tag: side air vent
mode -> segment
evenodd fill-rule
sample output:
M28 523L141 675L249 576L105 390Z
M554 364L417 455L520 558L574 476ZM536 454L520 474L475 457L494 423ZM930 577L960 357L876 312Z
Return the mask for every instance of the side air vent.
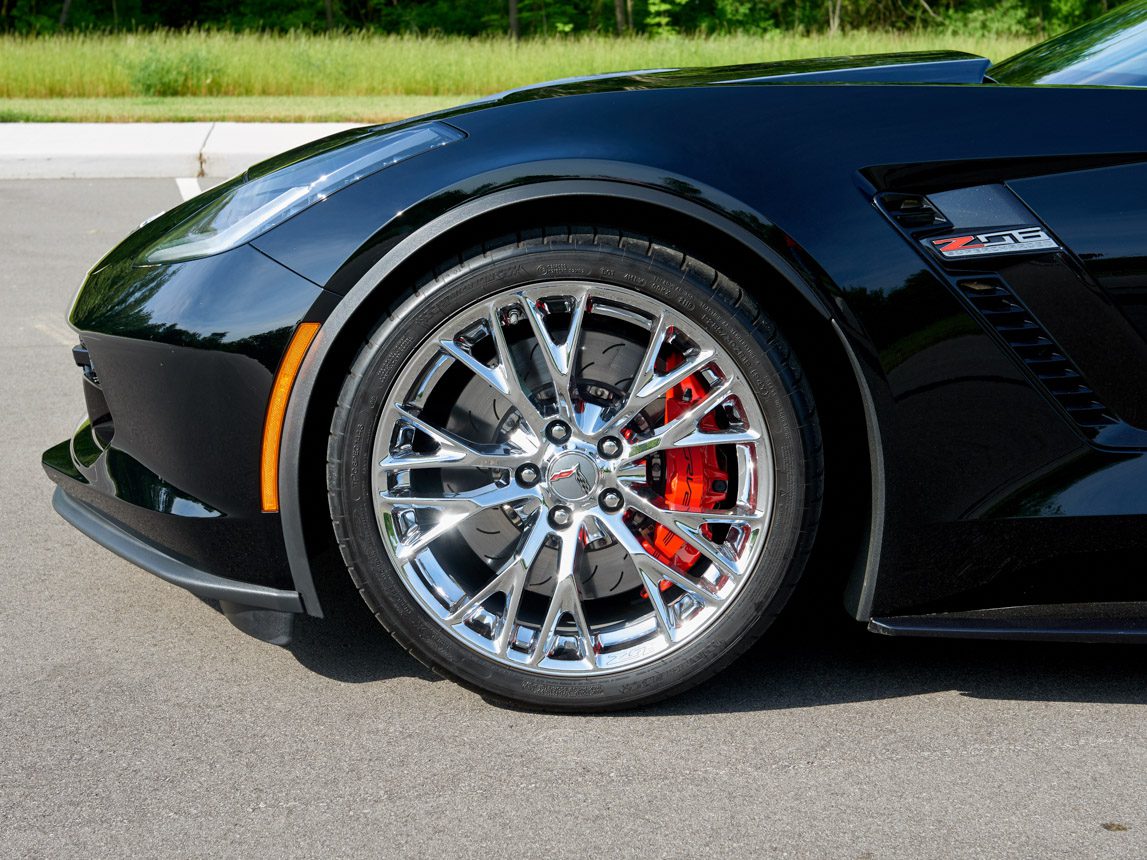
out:
M877 196L878 203L888 216L908 233L950 225L945 217L925 195L888 192Z
M1099 400L1080 372L1072 364L1031 313L1002 280L993 278L961 281L958 286L975 308L1001 336L1053 398L1059 402L1083 430L1093 432L1116 423L1117 419Z

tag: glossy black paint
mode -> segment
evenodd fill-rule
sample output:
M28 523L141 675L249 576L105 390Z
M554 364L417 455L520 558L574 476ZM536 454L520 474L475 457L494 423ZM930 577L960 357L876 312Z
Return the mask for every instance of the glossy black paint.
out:
M1143 244L1142 229L1147 220L1147 199L1142 192L1147 186L1147 164L1139 163L1016 180L1009 185L1074 252L1089 277L1090 292L1107 307L1118 311L1135 331L1120 334L1104 331L1095 339L1104 345L1114 337L1147 339L1147 248ZM1147 417L1138 411L1132 423L1147 428ZM1139 389L1139 396L1147 399L1147 393Z
M856 617L941 608L1064 556L1103 550L1094 539L1113 523L1131 546L1144 541L1147 401L1147 355L1137 310L1147 249L1147 211L1120 196L1147 191L1147 93L1118 89L1013 87L980 82L987 61L949 55L683 72L633 73L521 91L436 115L467 134L467 139L383 171L342 190L244 247L207 260L150 269L136 266L139 251L193 209L172 213L125 242L93 273L73 313L115 421L111 445L196 502L235 519L278 529L277 516L257 514L258 439L271 376L292 327L303 318L325 323L305 361L291 402L282 456L283 527L295 586L309 612L320 612L308 563L327 539L313 491L323 456L307 445L325 434L339 362L368 319L407 288L428 254L463 251L451 241L588 211L639 218L654 233L660 221L697 225L696 237L720 236L756 265L746 283L767 306L798 304L809 313L803 349L836 355L834 385L859 393L870 450L871 528L850 593ZM944 263L923 250L917 227L906 228L877 203L883 193L931 195L947 229L990 229L1006 214L1027 213L1058 236L1067 251ZM963 286L986 278L1002 283L1086 382L1112 421L1091 427ZM285 583L286 563L281 538L259 564L233 575ZM1102 191L1077 207L1081 189ZM315 149L303 148L283 157L295 161Z
M952 278L891 226L871 202L880 181L903 190L919 175L929 193L943 187L944 165L955 163L958 186L1004 181L1014 168L1023 177L1101 160L1136 160L1146 133L1139 92L978 87L764 86L632 91L528 102L449 116L470 138L433 159L415 160L402 172L366 180L256 241L257 246L338 293L348 293L403 237L475 196L552 181L609 180L619 188L644 187L693 201L728 223L750 232L802 273L805 287L837 315L854 351L865 360L866 379L884 431L887 507L879 585L872 592L873 608L890 612L958 593L993 578L1012 523L990 512L1040 510L1064 518L1053 539L1025 549L1036 560L1072 550L1088 511L1047 502L1049 494L1072 497L1071 485L1048 489L1066 461L1078 483L1100 475L1114 482L1140 455L1119 456L1096 449L964 303ZM1099 387L1124 390L1127 403L1142 397L1140 340L1084 368L1090 376L1108 380L1112 365L1123 367L1122 379ZM343 235L342 266L323 254L336 225L369 223L373 219L386 226L348 255L357 238ZM1073 259L1003 260L1004 274L1021 264L1074 281L1084 302L1092 296L1073 271ZM948 523L979 520L968 549L952 555ZM1104 137L1061 122L1062 115L1092 113L1106 117ZM1123 492L1103 501L1103 509L1143 513L1142 494ZM972 114L979 122L949 137L923 133ZM1071 319L1044 321L1058 338L1072 335ZM823 126L830 116L856 135L837 135ZM727 115L741 118L734 135L719 119ZM1017 114L1029 118L1020 126L1007 121ZM908 533L913 541L888 540ZM679 116L698 118L682 126Z
M107 257L89 277L68 318L82 340L99 385L87 381L89 412L97 399L108 416L99 439L82 426L71 441L44 456L50 476L85 503L137 535L147 535L162 551L214 575L281 588L291 585L278 516L261 513L259 466L264 412L279 357L298 320L325 316L334 303L332 296L248 246L206 259L160 267L134 266L139 243L131 239Z

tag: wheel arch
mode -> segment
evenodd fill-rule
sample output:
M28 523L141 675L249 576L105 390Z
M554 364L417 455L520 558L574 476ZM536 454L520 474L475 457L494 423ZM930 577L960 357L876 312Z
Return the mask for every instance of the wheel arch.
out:
M322 327L301 368L288 407L280 456L280 512L292 577L308 614L323 615L319 591L326 565L341 565L327 514L325 483L326 449L330 420L346 369L380 315L404 294L403 283L485 241L532 225L604 223L654 237L718 268L748 291L780 325L810 377L826 447L825 527L846 530L846 540L816 541L807 591L843 590L846 583L833 580L841 563L848 568L849 610L863 616L863 595L870 592L879 555L883 487L879 437L872 397L854 346L833 317L834 298L774 246L784 238L778 231L752 230L705 206L664 191L611 180L545 181L496 192L457 207L413 232L360 277ZM857 504L870 514L857 518Z

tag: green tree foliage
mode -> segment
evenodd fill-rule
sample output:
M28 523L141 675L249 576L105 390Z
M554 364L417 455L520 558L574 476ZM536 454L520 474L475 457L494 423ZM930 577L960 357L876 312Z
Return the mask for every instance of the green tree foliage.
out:
M469 35L509 33L511 5L517 10L518 28L523 36L588 32L615 33L621 30L651 34L790 31L809 32L860 29L893 29L938 28L973 34L1040 33L1057 32L1080 23L1119 4L1113 0L517 0L516 4L507 0L0 0L0 31L35 34L72 30L203 29L279 31L340 29Z

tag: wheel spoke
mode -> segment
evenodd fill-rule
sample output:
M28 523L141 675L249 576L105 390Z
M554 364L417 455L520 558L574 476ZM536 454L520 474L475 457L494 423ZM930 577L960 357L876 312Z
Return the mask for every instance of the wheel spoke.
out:
M707 525L752 526L757 527L764 518L764 514L740 507L727 510L719 509L711 511L679 511L660 507L648 502L641 510L648 516L650 511L656 512L665 522L658 521L663 525L670 520L684 528L695 530Z
M424 468L462 467L507 469L511 470L530 460L530 455L506 445L480 445L472 443L449 431L434 426L402 406L396 405L393 410L403 422L423 432L436 442L438 449L432 453L421 453L410 451L390 452L379 464L379 468L385 472Z
M656 376L656 361L670 333L670 328L667 314L662 310L653 320L650 327L650 339L631 384L630 394L639 391L653 381ZM622 408L624 412L629 406L628 399Z
M500 593L505 595L505 609L494 639L494 650L500 657L506 654L530 571L546 539L547 530L539 524L547 513L540 508L533 516L520 537L515 551L487 585L460 605L445 618L446 623L451 625L463 622L493 595Z
M399 561L406 561L418 554L435 540L456 527L475 514L481 511L538 497L537 489L527 488L512 483L504 487L488 487L480 490L455 494L447 493L440 496L418 496L392 493L388 491L380 492L378 498L387 529L397 536L399 532L393 511L393 507L402 507L437 510L441 514L434 525L424 530L420 527L410 529L397 543L395 551Z
M670 390L711 363L715 354L713 350L706 348L698 351L668 373L651 375L644 384L640 384L640 373L635 379L625 403L607 425L603 432L613 434L620 434L635 417L651 403L666 395Z
M539 346L539 351L553 385L559 415L568 420L574 419L576 413L571 389L572 375L576 362L582 326L587 308L588 291L581 289L569 297L573 303L569 329L562 343L555 342L545 323L545 312L540 299L532 298L525 294L521 295L522 305Z
M503 396L509 397L512 392L512 383L506 372L505 366L501 365L492 368L480 361L455 340L443 338L439 342L439 348L446 354L463 365Z
M765 515L756 512L743 510L702 512L673 511L658 506L629 487L622 485L622 493L628 505L686 541L726 574L736 578L743 576L746 571L739 559L731 553L727 545L714 543L701 532L702 525L730 524L743 527L749 526L753 543L761 530Z
M559 622L567 615L572 618L577 634L580 663L589 668L595 668L596 662L592 633L585 616L578 590L577 578L578 564L581 549L580 528L574 528L563 533L561 537L562 544L557 564L555 588L544 620L538 631L536 642L529 661L530 665L536 666L552 652L557 642Z
M669 609L664 600L660 588L660 579L651 575L639 567L638 572L643 584L648 599L653 609L657 625L662 635L669 643L676 640L676 630Z
M394 547L395 554L399 562L405 562L416 556L437 539L454 528L467 517L461 514L442 514L433 526L424 529L420 526L409 529L400 539L396 539ZM384 529L396 535L401 531L397 526L396 519L391 511L383 511Z
M620 482L639 483L646 483L648 479L648 470L644 462L639 462L635 458L631 458L628 462L621 460L621 465L617 466L613 473L616 480Z
M653 436L626 444L621 459L622 463L629 463L668 448L751 443L760 439L760 433L751 429L706 432L699 428L704 418L728 399L733 390L733 379L727 378L722 380L684 411L661 427Z
M494 342L498 363L495 367L491 367L478 359L454 338L441 338L437 344L441 351L466 367L474 374L510 402L533 430L540 431L544 418L526 393L512 359L496 308L492 304L487 307L487 316L484 321ZM537 439L537 431L533 434Z
M495 302L488 305L488 326L494 343L499 364L504 370L505 377L511 382L510 391L503 393L519 413L536 430L535 439L545 422L545 418L527 394L513 359L501 322L499 310Z
M648 578L659 585L661 580L669 581L708 606L723 603L723 597L701 580L696 580L669 567L647 551L625 522L620 514L594 516L611 533L616 541L626 550L642 578Z
M380 501L385 504L419 508L433 508L447 512L470 515L489 508L496 507L527 499L540 497L537 490L512 483L506 486L489 486L478 490L456 493L445 493L435 496L420 496L382 491L379 495Z

